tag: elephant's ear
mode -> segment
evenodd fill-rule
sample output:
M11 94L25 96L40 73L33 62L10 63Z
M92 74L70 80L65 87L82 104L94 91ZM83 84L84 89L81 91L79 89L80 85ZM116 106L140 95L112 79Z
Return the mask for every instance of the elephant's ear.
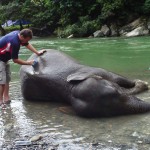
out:
M67 77L67 82L76 81L81 81L86 79L91 76L93 75L91 73L83 72L78 72L73 74L72 74Z
M91 73L87 72L77 72L73 74L72 74L67 77L67 82L76 81L82 81L90 77L98 79L102 79L102 77L98 75L94 74L90 72Z

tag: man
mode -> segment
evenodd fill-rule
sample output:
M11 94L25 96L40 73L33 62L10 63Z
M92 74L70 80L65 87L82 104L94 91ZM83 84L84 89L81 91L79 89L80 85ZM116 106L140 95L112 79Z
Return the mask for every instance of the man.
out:
M39 52L30 44L28 43L32 38L33 35L31 30L27 29L24 29L20 31L14 31L4 36L0 39L0 105L9 103L10 102L9 95L9 89L10 75L10 71L8 62L11 58L13 61L13 62L21 65L33 65L34 61L34 60L29 61L25 61L21 59L18 58L18 54L20 49L20 45L25 46L26 46L26 48L40 56L41 55L46 51L44 50L43 50Z

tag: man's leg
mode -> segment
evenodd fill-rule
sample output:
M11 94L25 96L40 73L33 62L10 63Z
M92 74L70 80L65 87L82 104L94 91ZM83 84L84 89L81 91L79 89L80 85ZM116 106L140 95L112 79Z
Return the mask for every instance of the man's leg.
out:
M9 91L9 83L11 79L10 65L7 63L6 66L6 85L5 83L4 88L3 99L4 103L9 103L10 102Z
M2 105L3 101L3 97L4 89L4 85L0 85L0 105Z
M4 103L6 103L10 100L9 93L9 83L6 83L4 86L4 91L3 95Z
M4 62L0 61L0 105L2 105L3 101L4 87L4 86L6 83L6 70L5 72L6 68L5 70L6 66L6 64Z

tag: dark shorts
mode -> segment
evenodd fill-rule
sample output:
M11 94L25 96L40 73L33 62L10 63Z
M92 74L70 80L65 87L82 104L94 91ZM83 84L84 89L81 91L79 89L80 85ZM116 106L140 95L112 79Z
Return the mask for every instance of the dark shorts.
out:
M9 64L2 61L0 61L0 85L8 83L11 81L11 77L10 66Z

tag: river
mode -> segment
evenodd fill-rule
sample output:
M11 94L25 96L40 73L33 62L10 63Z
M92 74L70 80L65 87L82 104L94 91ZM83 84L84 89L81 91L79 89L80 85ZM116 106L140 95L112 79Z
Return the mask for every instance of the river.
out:
M13 145L18 140L27 140L35 135L42 134L43 137L42 142L55 147L59 150L150 150L150 121L149 114L144 114L125 116L109 118L89 119L80 118L80 117L62 113L58 110L59 106L63 106L62 104L58 104L45 102L33 102L24 100L21 94L20 87L19 70L20 66L11 62L12 78L10 85L11 104L0 109L0 145L1 149L7 148L9 149L8 145ZM103 68L125 76L131 79L139 79L150 82L150 71L148 70L150 66L150 37L135 37L133 38L98 38L68 39L46 38L34 38L31 42L38 50L43 49L56 49L68 54L78 60L83 64ZM20 49L20 58L27 59L32 53L23 47ZM147 92L137 95L137 96L146 101L150 101L150 94L148 90Z

